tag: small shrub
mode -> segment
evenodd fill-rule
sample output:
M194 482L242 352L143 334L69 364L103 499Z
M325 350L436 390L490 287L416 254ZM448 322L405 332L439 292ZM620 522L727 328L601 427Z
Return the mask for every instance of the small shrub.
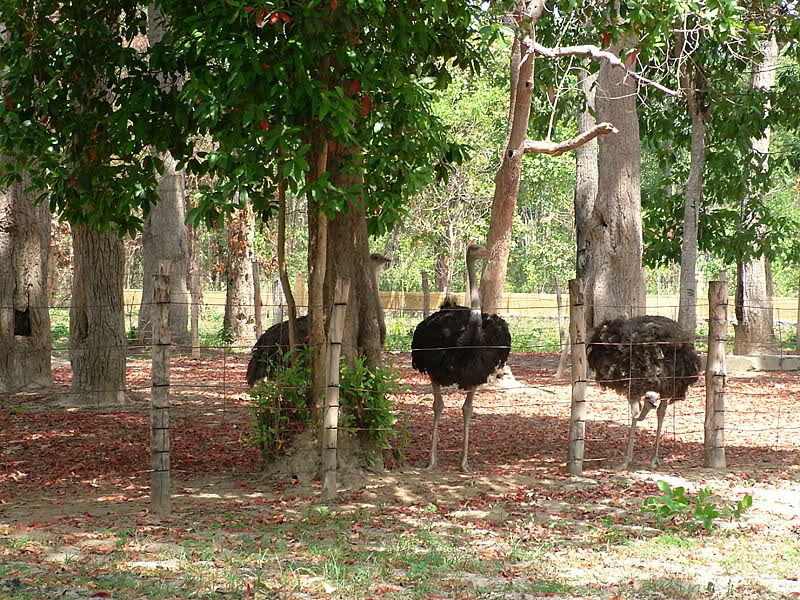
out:
M399 392L401 387L398 374L389 368L383 367L370 368L366 366L363 357L358 357L353 366L342 365L340 381L340 403L342 407L345 426L368 431L381 450L391 448L390 440L394 437L394 426L397 422L397 418L394 414L390 395Z
M709 533L714 527L715 521L721 518L726 519L741 519L744 512L752 506L752 496L746 495L734 504L721 506L711 500L712 490L707 487L702 489L694 496L686 494L685 488L681 487L672 488L666 481L660 480L656 483L663 495L649 497L644 500L642 511L653 515L659 527L663 528L668 525L690 531L695 531L702 527Z
M286 356L275 364L272 377L259 382L249 391L252 401L251 410L252 414L250 442L259 448L265 460L271 461L283 453L293 437L311 425L312 412L309 406L309 397L311 377L308 349L298 351L292 359ZM353 366L342 365L340 379L341 426L367 431L372 442L380 451L390 448L397 419L393 412L390 395L400 390L399 379L396 373L385 367L369 368L365 366L363 358L358 358Z
M297 351L293 360L286 356L284 361L277 364L272 378L259 381L249 392L252 400L251 413L252 413L250 442L258 448L266 461L270 462L283 453L293 437L308 427L311 421L311 412L308 405L308 398L311 376L307 349Z

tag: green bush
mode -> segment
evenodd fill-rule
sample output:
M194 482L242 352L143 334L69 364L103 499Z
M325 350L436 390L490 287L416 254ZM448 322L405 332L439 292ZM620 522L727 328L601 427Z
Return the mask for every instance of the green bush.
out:
M251 434L248 440L259 449L264 459L269 462L282 454L294 436L306 429L311 424L311 412L308 401L311 376L307 349L297 350L293 361L288 357L273 370L273 378L260 380L249 392L252 400L251 413Z
M309 397L311 377L308 350L304 349L298 351L293 361L287 356L284 361L276 365L271 379L260 380L249 392L252 401L250 442L258 447L265 460L271 461L282 454L294 436L311 425L312 412L309 406ZM395 372L385 367L369 368L365 366L363 358L358 358L353 366L342 365L340 380L340 423L342 427L367 431L374 444L381 450L389 448L397 419L394 414L390 394L400 391L399 377Z
M650 496L644 500L642 511L653 515L658 526L662 528L669 526L690 531L695 531L702 527L708 532L712 530L717 519L741 519L744 512L752 506L752 496L746 495L735 504L725 506L721 506L710 500L712 493L711 489L707 487L701 489L695 496L687 495L684 487L672 488L667 481L659 480L657 484L662 496Z
M340 385L340 405L342 406L344 426L367 431L381 449L387 449L391 447L390 441L395 435L394 425L398 422L394 412L390 395L401 391L399 375L394 371L385 367L367 368L362 357L358 357L353 366L343 365L341 370Z

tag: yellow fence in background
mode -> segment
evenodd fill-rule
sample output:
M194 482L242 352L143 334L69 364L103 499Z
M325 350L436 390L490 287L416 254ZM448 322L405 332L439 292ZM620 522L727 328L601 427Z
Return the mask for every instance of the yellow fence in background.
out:
M555 294L539 294L511 293L505 295L499 313L523 316L537 316L556 317L558 313ZM380 296L386 311L407 311L422 312L424 303L423 292L383 291ZM673 295L647 295L647 314L657 314L677 319L678 297ZM796 321L798 312L798 299L789 297L775 297L773 309L775 319ZM204 304L208 307L216 306L225 307L225 292L217 291L207 291L203 293ZM295 283L295 300L302 314L308 302L306 286ZM141 300L141 290L129 289L125 291L125 301L127 305L137 306ZM438 291L430 294L431 310L435 311L444 299L444 295ZM698 304L698 318L707 319L707 301L704 297ZM262 305L269 309L273 303L270 293L262 296ZM729 319L734 320L734 297L729 297ZM562 303L565 316L568 311L569 295L563 294ZM459 303L465 303L464 293L453 294Z

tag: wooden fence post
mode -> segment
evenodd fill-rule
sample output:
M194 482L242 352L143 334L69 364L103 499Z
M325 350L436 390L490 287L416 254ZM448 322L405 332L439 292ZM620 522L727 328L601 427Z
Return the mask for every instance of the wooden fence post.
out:
M576 475L582 474L585 440L585 429L587 374L586 343L585 298L583 279L576 279L569 282L570 304L570 328L572 371L572 395L567 466L569 474Z
M158 273L154 277L153 304L151 310L152 336L151 415L151 488L150 492L151 514L168 517L171 507L169 416L169 393L170 377L169 350L171 342L171 336L169 324L170 286L169 278L170 260L160 260Z
M706 412L704 428L704 466L712 468L726 468L724 432L726 369L725 363L728 321L728 296L726 281L711 281L709 285L709 320L708 351L706 369Z
M423 304L423 318L427 318L431 312L431 301L429 285L428 275L427 271L423 270L422 273L422 282Z
M335 499L337 491L337 458L338 438L340 358L343 332L350 287L350 279L337 279L334 295L334 304L329 325L328 346L328 361L327 384L323 422L323 457L324 483L322 491L322 501L331 501Z

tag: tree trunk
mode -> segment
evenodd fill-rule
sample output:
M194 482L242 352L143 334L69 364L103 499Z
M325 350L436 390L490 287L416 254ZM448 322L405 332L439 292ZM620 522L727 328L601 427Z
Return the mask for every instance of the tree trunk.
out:
M308 345L310 349L312 377L311 397L312 407L319 414L326 384L327 354L326 313L327 308L324 304L324 287L327 267L328 219L309 193L307 202L309 235L308 240L308 265L309 273L308 296L308 312L310 321ZM311 137L309 182L315 182L328 168L328 142L319 128Z
M737 267L736 305L735 309L737 322L734 326L735 332L734 353L743 355L768 354L776 350L777 345L774 333L773 320L772 299L768 292L767 260L763 256L744 263L740 260ZM763 60L752 74L751 82L752 88L771 89L775 86L776 71L778 67L778 48L774 36L762 45ZM753 141L753 150L766 158L769 152L770 132L767 128L763 137ZM750 212L747 194L743 199L741 209L743 222L750 220Z
M517 0L515 13L521 17L518 23L517 37L520 43L514 43L514 52L520 52L520 58L512 57L512 70L518 66L518 71L511 74L511 80L516 84L511 91L511 113L508 141L501 165L496 175L490 225L486 244L489 255L481 281L481 304L483 312L496 313L501 303L505 282L512 239L512 226L518 197L525 140L527 135L533 88L534 59L531 49L535 24L543 12L544 4L542 0L523 1Z
M342 354L351 365L357 356L364 356L366 367L380 366L382 351L380 328L381 317L378 295L371 269L367 221L362 210L352 201L347 212L339 213L328 225L327 265L324 303L327 309L332 306L336 278L350 279L350 295L342 340ZM350 188L360 184L360 177L338 171L337 168L342 161L352 164L355 151L345 150L334 153L330 159L330 167L333 174L333 182L337 187Z
M686 185L681 251L681 260L678 319L679 324L694 338L697 324L697 267L698 245L698 214L703 201L704 171L706 147L705 134L706 127L705 120L706 111L704 94L705 80L698 67L695 67L691 88L687 85L683 85L687 95L688 107L692 125L691 134L691 163Z
M228 234L227 238L228 248L226 301L223 325L230 334L234 346L251 346L255 340L255 312L254 289L252 277L252 265L254 253L255 219L253 211L248 204L234 212L228 224Z
M185 180L183 172L176 171L176 161L167 153L160 157L164 160L165 170L159 181L158 187L159 201L151 210L145 221L142 240L143 278L143 289L138 324L138 344L149 344L151 337L151 307L153 295L154 276L158 273L159 261L170 260L170 328L173 344L190 345L191 337L188 326L190 297L187 283L188 265L188 242L185 221Z
M256 339L260 337L263 332L262 305L261 283L260 272L260 266L255 255L252 264L252 271L254 294L254 300L255 310L254 314L255 322L255 335Z
M595 102L598 122L611 122L620 132L615 135L602 137L598 143L598 190L587 233L586 295L588 324L595 325L608 318L643 314L645 307L645 284L642 263L642 246L640 180L640 143L636 101L637 83L621 69L604 64L600 69ZM618 55L623 48L635 47L635 38L627 37L612 45L609 51Z
M26 388L47 385L52 382L51 363L51 347L48 288L48 268L50 245L50 215L47 203L34 204L31 196L24 191L28 184L27 179L4 190L0 190L0 391L10 392Z
M575 149L576 171L576 178L574 200L575 221L577 249L576 260L576 277L583 280L586 276L587 264L589 251L587 238L598 187L598 141L594 139ZM586 108L578 114L578 133L584 133L596 125L596 120L593 114L595 102L597 74L591 75L586 69L579 69L578 74L578 83L581 93L585 96Z
M70 358L73 374L70 401L76 404L97 406L121 404L125 402L126 348L123 289L124 259L124 244L116 233L99 233L86 226L74 226L73 231L74 273L72 299L70 314Z
M191 346L191 356L194 358L200 358L199 331L199 324L201 308L203 300L200 279L200 268L198 246L198 236L197 231L193 225L187 225L188 261L188 272L189 290L191 302L190 332ZM188 209L192 208L191 201L187 194L185 208Z

